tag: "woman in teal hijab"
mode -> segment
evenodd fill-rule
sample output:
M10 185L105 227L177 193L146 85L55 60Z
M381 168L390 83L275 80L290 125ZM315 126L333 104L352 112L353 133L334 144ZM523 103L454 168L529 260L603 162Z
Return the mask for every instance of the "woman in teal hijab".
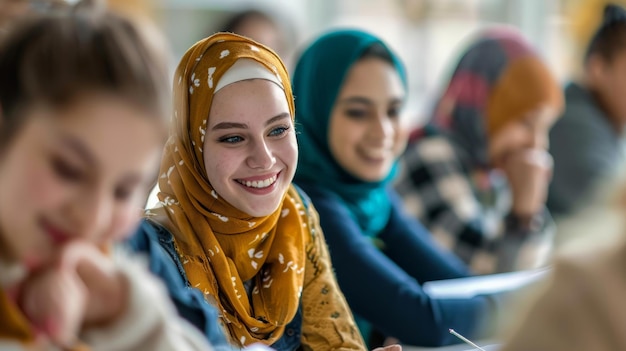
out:
M397 196L390 187L395 171L397 159L404 148L406 138L401 127L400 114L407 94L406 73L400 60L379 38L358 30L341 30L325 34L312 43L303 53L298 62L293 77L300 155L295 181L311 198L320 216L321 225L326 235L338 281L354 313L361 321L360 326L371 347L375 347L374 335L396 338L407 345L436 346L460 342L447 331L452 328L469 337L484 337L488 332L488 316L495 316L493 296L481 296L465 299L432 299L422 289L421 283L432 280L467 277L470 273L465 265L455 257L437 247L426 230L417 222L404 214Z
M315 43L299 61L294 81L301 93L297 98L299 111L297 115L303 131L298 140L300 149L306 156L300 158L298 165L298 178L304 182L313 181L338 194L346 200L346 204L366 235L374 237L383 229L389 218L391 206L386 194L385 187L392 179L395 172L390 172L384 178L369 182L364 182L356 176L345 170L335 159L328 145L328 136L329 118L321 118L330 115L337 96L350 66L369 48L373 46L373 55L387 56L402 82L402 89L406 90L407 83L403 65L386 47L379 39L366 33L357 31L342 31L329 34Z

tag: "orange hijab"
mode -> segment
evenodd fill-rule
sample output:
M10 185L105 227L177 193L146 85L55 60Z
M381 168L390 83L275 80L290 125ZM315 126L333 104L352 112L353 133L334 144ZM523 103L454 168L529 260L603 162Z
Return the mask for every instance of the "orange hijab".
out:
M5 290L0 288L0 311L2 311L0 317L0 339L20 341L26 343L33 343L35 340L35 336L30 324L12 299L11 300Z
M294 115L293 97L287 71L280 59L272 50L247 38L232 34L218 33L197 43L186 52L178 66L174 79L174 116L170 138L165 147L159 182L160 191L158 195L163 207L159 212L165 212L170 223L165 225L172 233L190 285L204 292L206 299L217 307L234 343L244 346L258 341L270 345L281 337L285 327L295 316L299 303L304 279L305 249L309 236L301 200L293 186L286 194L282 203L274 213L262 218L254 218L229 204L214 190L207 178L202 154L206 127L215 88L223 75L238 59L247 58L260 63L282 83L292 119Z

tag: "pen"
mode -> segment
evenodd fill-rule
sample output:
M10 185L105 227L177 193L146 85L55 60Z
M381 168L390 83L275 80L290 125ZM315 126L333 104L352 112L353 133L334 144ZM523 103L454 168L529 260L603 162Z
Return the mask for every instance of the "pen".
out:
M466 343L477 349L481 351L485 351L484 349L479 346L463 336L452 329L448 329L450 333Z

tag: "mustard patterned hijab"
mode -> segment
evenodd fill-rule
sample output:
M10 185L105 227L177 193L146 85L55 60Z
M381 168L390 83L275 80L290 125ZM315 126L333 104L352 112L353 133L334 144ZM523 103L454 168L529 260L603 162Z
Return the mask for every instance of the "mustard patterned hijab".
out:
M244 346L256 342L270 345L282 336L285 326L296 315L303 286L305 255L305 247L309 239L301 200L293 186L286 192L282 203L276 211L267 217L254 218L232 206L217 194L207 178L202 154L206 127L215 89L224 73L239 59L251 59L261 64L282 83L292 119L294 115L293 97L287 71L280 59L272 50L249 39L234 34L218 33L195 44L187 51L178 66L174 79L174 113L171 134L164 151L159 182L160 191L159 196L170 223L166 226L173 234L178 251L190 284L204 293L207 300L217 307L234 343Z

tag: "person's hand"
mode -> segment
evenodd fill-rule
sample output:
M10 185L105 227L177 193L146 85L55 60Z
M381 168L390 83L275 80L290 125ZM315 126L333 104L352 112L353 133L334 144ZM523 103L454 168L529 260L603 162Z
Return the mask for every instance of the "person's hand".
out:
M75 342L83 321L87 302L87 293L86 288L75 272L65 269L52 268L40 271L26 280L21 288L19 299L20 305L24 313L38 333L49 339L53 343L60 346L70 346Z
M539 149L526 149L519 152L512 154L504 161L503 168L511 189L512 195L512 211L518 218L529 219L541 210L545 204L549 184L552 176L553 160L551 156L547 151Z
M393 344L395 345L390 345L382 347L377 348L371 351L402 351L402 346L398 344Z
M92 245L84 244L76 244L67 250L66 259L70 267L75 267L75 270L88 291L88 297L84 322L87 327L105 325L111 323L119 318L126 311L129 295L129 284L124 275L115 268L113 261L102 253L99 249Z
M76 342L80 330L86 326L109 324L120 316L125 309L128 296L128 282L116 270L110 259L102 254L95 246L84 243L71 243L62 249L54 265L39 271L25 280L20 292L20 306L35 328L54 343L61 346L69 346Z

